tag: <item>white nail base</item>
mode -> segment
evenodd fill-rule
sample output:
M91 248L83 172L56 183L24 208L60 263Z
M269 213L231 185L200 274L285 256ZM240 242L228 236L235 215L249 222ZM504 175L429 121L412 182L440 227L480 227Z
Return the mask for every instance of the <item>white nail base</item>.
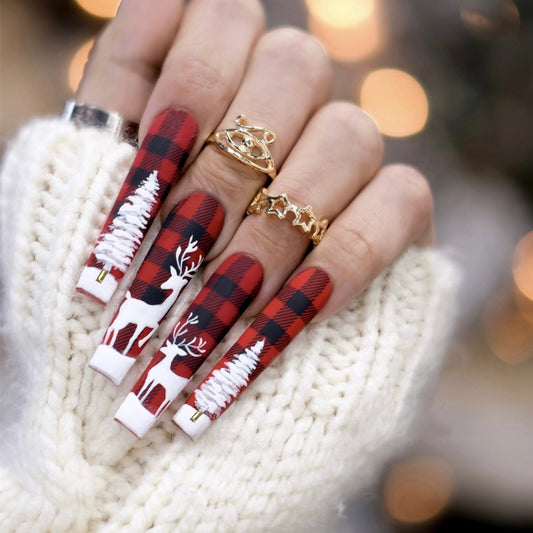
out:
M83 270L77 285L77 289L86 294L93 297L102 303L108 303L117 288L118 283L113 276L109 272L100 283L96 280L102 270L94 267L85 267Z
M89 363L89 367L105 376L118 386L135 362L134 358L123 355L110 346L106 345L100 345L93 356Z
M190 420L198 411L197 409L185 403L177 412L173 418L173 422L181 428L191 439L195 440L203 434L212 423L208 415L202 414L194 421Z
M157 420L156 416L149 412L141 403L135 394L130 392L125 399L117 411L114 417L115 420L123 425L135 435L139 438L142 438Z

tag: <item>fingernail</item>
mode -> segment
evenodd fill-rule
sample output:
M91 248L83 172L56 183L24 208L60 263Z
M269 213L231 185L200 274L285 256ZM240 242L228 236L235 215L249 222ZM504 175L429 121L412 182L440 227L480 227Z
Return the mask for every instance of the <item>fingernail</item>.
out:
M181 292L192 277L215 242L222 228L224 216L222 207L216 199L204 193L196 193L187 197L177 204L166 219L122 303L89 364L91 368L103 374L116 384L120 383Z
M190 437L195 440L222 414L312 319L326 304L331 293L331 283L328 275L323 270L313 267L301 272L288 282L258 316L233 346L223 357L175 415L173 421Z
M248 255L236 254L225 260L212 275L180 319L171 333L115 414L115 419L141 439L169 405L182 390L215 347L231 328L258 293L262 284L263 274L262 268L258 261Z
M172 185L179 179L181 171L194 145L197 135L197 125L192 115L184 109L169 109L158 116L151 125L128 174L78 282L77 290L92 297L101 303L107 303L115 291L126 270L143 240L154 218L157 214Z

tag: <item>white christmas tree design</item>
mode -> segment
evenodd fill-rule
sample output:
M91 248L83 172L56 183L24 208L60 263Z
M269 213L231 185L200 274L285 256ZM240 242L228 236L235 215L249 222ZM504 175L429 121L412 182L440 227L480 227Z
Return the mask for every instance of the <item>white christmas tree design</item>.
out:
M100 281L112 267L124 272L129 265L132 258L143 237L143 232L147 226L150 212L156 201L156 196L159 189L159 184L157 179L158 171L154 170L125 201L119 209L110 226L108 232L101 236L94 250L95 256L103 266L101 271L106 273L99 277Z
M250 375L257 366L261 352L264 346L265 340L264 338L255 343L251 348L247 348L230 362L226 362L223 368L215 370L212 375L200 388L196 395L195 407L204 414L218 416L223 408L231 402L237 395L242 388L248 384Z

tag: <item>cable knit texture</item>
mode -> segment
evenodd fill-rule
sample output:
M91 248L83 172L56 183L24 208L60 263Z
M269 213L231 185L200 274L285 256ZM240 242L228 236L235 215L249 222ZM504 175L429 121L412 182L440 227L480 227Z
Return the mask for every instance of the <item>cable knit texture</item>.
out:
M78 128L57 119L38 120L25 127L9 148L4 161L0 191L2 319L7 355L0 358L0 434L0 520L2 532L183 532L314 531L331 519L342 500L373 486L384 463L411 441L417 415L436 384L454 311L453 298L457 282L456 268L438 251L410 249L345 310L325 322L307 328L198 442L189 441L170 421L185 393L140 442L112 419L115 412L147 361L145 356L119 388L86 366L119 300L121 290L105 309L75 292L76 280L135 153L128 144L118 144L102 131ZM186 307L199 287L199 279L194 279L173 314ZM235 331L219 346L218 355L235 339ZM186 390L191 391L202 376L197 377Z

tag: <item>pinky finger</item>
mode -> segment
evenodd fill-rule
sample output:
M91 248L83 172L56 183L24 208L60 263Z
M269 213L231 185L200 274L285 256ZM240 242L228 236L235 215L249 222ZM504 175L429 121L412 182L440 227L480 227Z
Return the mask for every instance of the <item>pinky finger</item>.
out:
M339 216L334 220L320 244L311 252L297 270L299 272L311 266L319 267L330 274L333 285L333 291L330 300L314 321L322 320L345 308L350 301L365 289L373 279L377 276L389 265L411 244L428 245L433 241L433 205L431 191L426 179L416 170L408 166L398 164L383 167L374 178Z

